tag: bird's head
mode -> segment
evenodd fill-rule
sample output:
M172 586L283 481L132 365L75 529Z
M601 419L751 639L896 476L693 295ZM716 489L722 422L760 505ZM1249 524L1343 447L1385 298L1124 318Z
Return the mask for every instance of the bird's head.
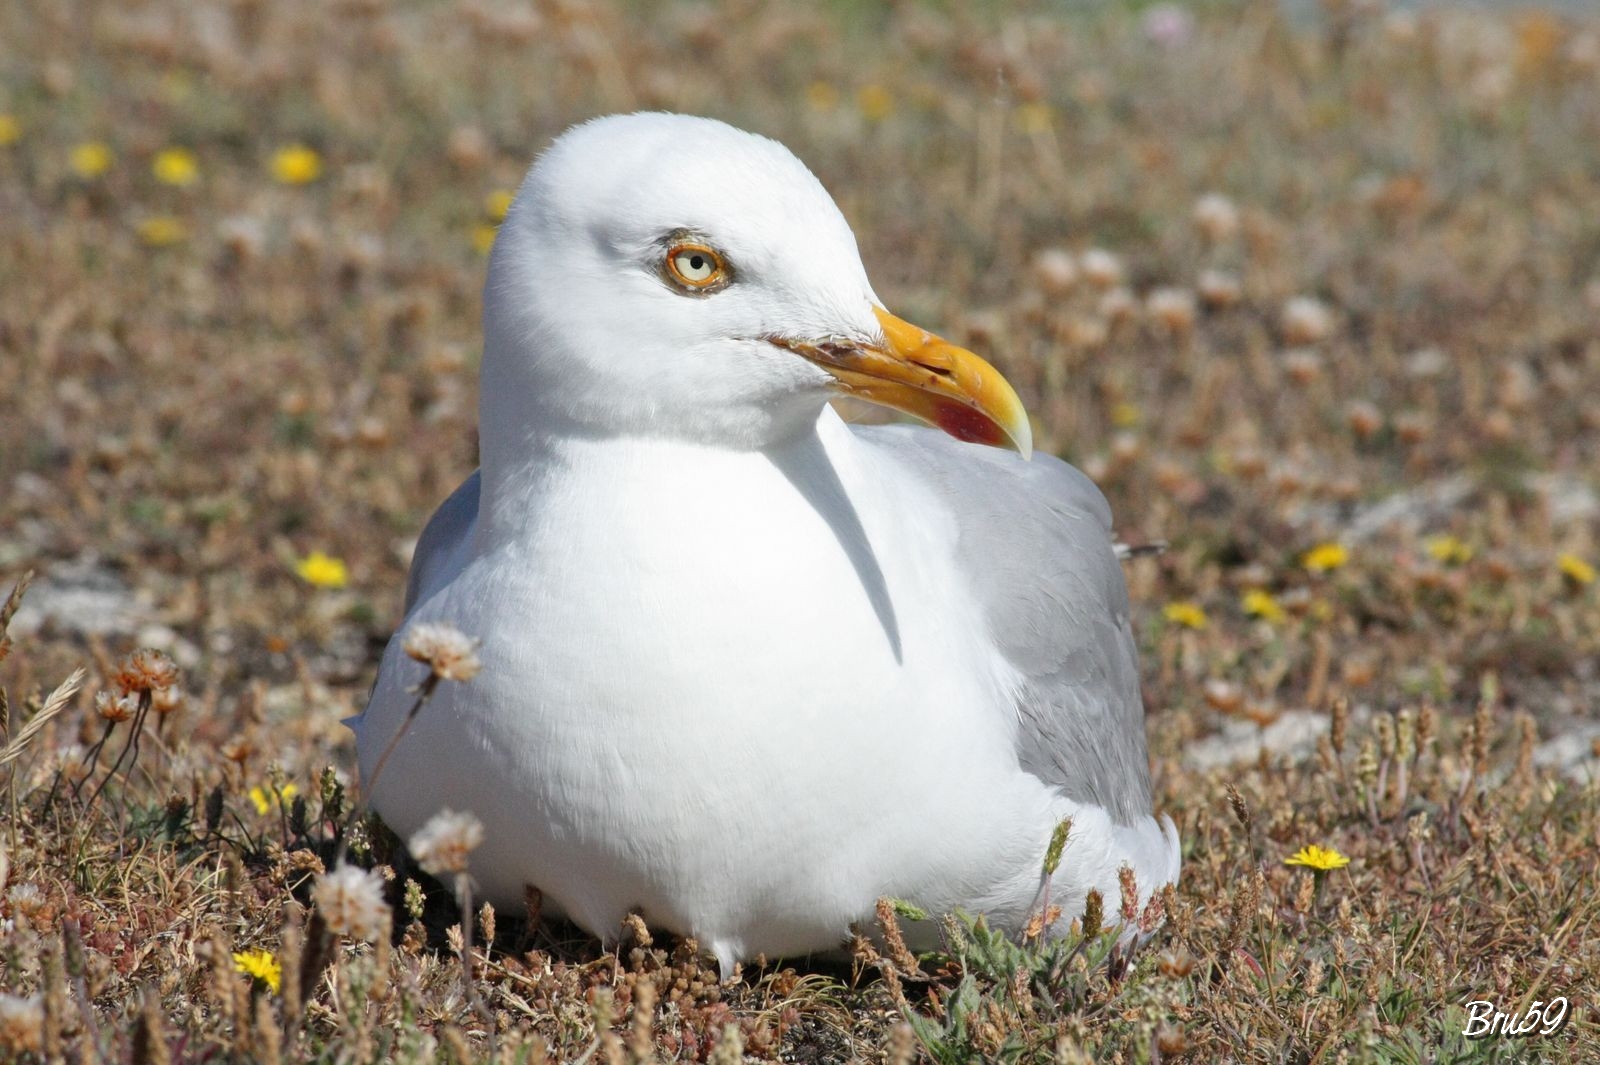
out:
M597 119L566 132L540 157L519 189L493 249L485 298L484 420L510 425L563 422L577 431L677 436L725 446L760 447L813 423L829 397L844 394L909 413L964 439L1031 451L1031 435L1025 411L1011 386L984 360L890 314L872 292L850 226L814 175L783 145L712 120L670 114L635 114Z

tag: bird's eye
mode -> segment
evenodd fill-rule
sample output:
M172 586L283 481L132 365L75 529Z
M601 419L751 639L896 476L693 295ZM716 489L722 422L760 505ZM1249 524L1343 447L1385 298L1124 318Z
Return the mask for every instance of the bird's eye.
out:
M700 293L715 289L727 281L727 270L719 254L710 248L700 244L680 243L670 248L666 255L665 266L668 278L686 291Z

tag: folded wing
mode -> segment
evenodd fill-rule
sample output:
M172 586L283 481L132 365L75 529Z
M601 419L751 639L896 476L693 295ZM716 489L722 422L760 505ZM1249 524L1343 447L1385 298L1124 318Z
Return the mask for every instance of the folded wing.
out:
M1114 550L1109 507L1099 489L1076 468L1043 453L1026 462L1011 452L959 443L941 433L913 426L854 427L861 441L929 486L958 519L961 571L974 576L973 586L999 650L1020 675L1013 704L1019 764L1071 799L1104 807L1116 824L1131 825L1149 817L1152 810L1143 707L1125 580Z

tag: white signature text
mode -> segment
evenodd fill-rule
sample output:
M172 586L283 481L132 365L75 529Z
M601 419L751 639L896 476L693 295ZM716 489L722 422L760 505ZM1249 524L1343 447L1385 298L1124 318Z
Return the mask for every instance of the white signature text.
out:
M1498 1010L1493 1002L1485 1000L1467 1002L1468 1020L1462 1034L1468 1039L1479 1039L1491 1036L1508 1037L1549 1036L1560 1032L1569 1019L1569 1003L1565 997L1556 997L1546 1001L1535 1000L1524 1012L1508 1013Z

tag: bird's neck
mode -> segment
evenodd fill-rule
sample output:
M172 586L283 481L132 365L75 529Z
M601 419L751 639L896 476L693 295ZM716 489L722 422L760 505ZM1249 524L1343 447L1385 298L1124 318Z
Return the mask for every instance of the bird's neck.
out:
M590 499L599 494L648 498L653 506L670 505L674 497L691 506L696 493L639 492L641 485L671 479L688 487L699 485L739 493L770 482L779 490L810 491L814 486L795 483L798 478L825 478L832 481L852 467L850 430L830 408L824 407L790 433L757 447L725 446L670 434L601 432L559 417L522 420L508 429L484 424L481 433L481 531L497 542L525 531L529 515L561 507L578 494Z

